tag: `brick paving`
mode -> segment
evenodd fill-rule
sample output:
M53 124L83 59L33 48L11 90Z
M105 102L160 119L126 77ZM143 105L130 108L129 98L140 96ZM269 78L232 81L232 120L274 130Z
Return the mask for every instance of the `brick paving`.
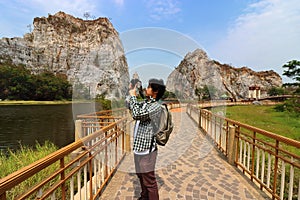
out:
M156 170L156 174L159 190L160 199L163 200L223 200L238 200L269 199L266 195L244 177L240 173L235 167L231 166L221 154L212 146L210 141L202 134L195 124L187 115L183 109L183 112L173 112L173 119L175 123L175 129L168 143L164 148L159 146ZM129 200L138 199L140 192L139 182L134 172L133 155L129 153L108 185L102 194L100 200Z

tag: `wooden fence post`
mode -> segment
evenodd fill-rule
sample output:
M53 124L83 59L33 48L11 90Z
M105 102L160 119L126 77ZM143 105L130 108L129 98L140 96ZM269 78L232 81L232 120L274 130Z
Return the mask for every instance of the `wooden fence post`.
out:
M82 120L76 120L75 123L75 142L81 139L82 137L82 133L83 135L82 130Z
M126 143L125 148L126 152L131 152L130 136L131 128L131 124L130 119L131 121L130 117L126 118L128 119L126 125L125 141L125 145Z
M201 111L202 111L200 107L199 110L199 115L198 124L198 128L202 129L200 128L202 128L201 115Z
M235 163L236 151L236 141L237 141L235 137L235 127L233 126L229 126L229 136L228 140L229 138L228 145L228 162L232 165L236 164Z

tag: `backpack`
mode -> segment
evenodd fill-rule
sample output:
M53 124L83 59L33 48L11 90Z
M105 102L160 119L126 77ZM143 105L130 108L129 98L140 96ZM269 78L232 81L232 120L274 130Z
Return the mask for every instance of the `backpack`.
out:
M168 109L166 104L162 104L161 107L162 108L160 118L158 119L158 123L159 127L156 127L156 132L154 135L155 139L156 137L156 142L158 145L165 146L173 130L174 125L173 124L172 120L172 116L169 110Z

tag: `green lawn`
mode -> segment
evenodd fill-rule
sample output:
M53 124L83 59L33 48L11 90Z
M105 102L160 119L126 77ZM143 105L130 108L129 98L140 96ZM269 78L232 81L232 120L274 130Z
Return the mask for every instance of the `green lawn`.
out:
M292 117L289 113L283 112L278 112L274 110L275 106L253 105L243 106L228 106L224 109L226 113L226 117L247 124L269 131L280 135L294 139L300 141L300 118Z

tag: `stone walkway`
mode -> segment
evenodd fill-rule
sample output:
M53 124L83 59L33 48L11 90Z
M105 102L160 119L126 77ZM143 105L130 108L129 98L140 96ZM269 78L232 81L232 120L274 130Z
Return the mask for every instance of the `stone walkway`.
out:
M202 199L213 200L238 200L269 199L265 194L256 187L253 183L248 181L236 168L227 163L225 159L211 144L207 139L199 130L196 125L187 115L183 109L183 112L172 112L175 128L169 141L165 147L159 146L156 168L156 175L158 183L160 200L198 200ZM140 192L139 182L134 172L133 155L129 154L122 163L118 170L102 194L100 200L129 200L138 199Z

